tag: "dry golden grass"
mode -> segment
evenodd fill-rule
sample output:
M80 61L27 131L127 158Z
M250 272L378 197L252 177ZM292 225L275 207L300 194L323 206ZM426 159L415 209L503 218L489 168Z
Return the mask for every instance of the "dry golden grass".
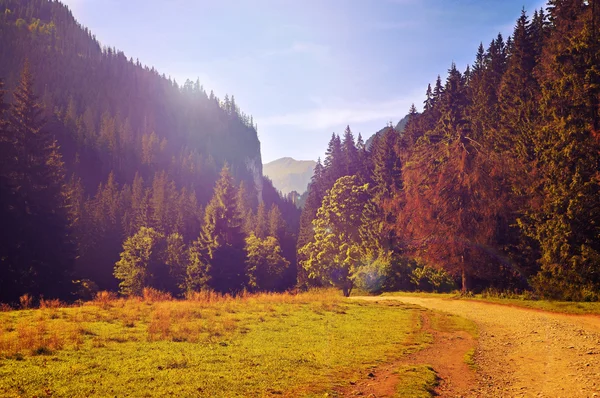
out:
M21 310L8 313L22 312L19 316L8 317L0 329L0 357L48 354L64 348L79 348L87 338L94 347L102 347L107 343L145 340L151 342L162 341L185 342L218 342L229 336L237 330L239 320L234 315L239 312L252 311L276 315L276 304L306 304L316 314L327 312L345 313L342 299L337 292L325 290L311 291L299 294L287 293L263 293L255 294L245 293L235 296L219 294L211 291L189 292L184 300L175 300L170 294L147 288L141 297L120 298L113 292L99 291L94 300L70 307L58 300L40 300L39 310L30 310L33 300L27 294L21 297ZM119 322L132 332L117 336L103 336L90 330L86 325ZM4 307L7 312L10 308Z
M334 388L346 380L355 379L375 364L398 357L415 350L415 335L420 327L414 320L414 309L397 303L368 303L347 301L336 291L321 290L298 294L242 294L235 297L208 292L190 293L185 301L154 291L148 291L140 297L120 298L109 292L100 292L94 300L69 307L57 302L45 302L40 309L17 310L0 313L0 396L64 396L110 396L128 394L142 397L150 387L156 396L263 396L277 394L292 396L321 394Z

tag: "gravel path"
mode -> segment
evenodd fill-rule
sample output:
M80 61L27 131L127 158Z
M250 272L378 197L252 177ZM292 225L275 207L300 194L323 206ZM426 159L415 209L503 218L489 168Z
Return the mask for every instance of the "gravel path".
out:
M454 314L470 319L477 323L480 333L475 356L477 367L477 385L461 396L484 397L600 397L600 316L581 316L557 314L526 309L462 300L449 300L434 298L400 297L370 297L371 300L392 299Z

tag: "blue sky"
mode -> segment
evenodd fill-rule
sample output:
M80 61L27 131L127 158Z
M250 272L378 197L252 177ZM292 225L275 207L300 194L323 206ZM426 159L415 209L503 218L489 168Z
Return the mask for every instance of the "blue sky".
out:
M365 139L391 121L395 123L408 112L411 102L421 107L427 85L434 82L438 74L444 75L453 60L462 69L473 60L478 45L482 41L485 47L500 32L505 36L511 33L523 6L530 14L545 3L540 0L171 0L63 0L72 10L79 22L91 29L101 43L118 49L182 83L187 79L199 79L207 91L212 89L219 98L232 93L243 111L254 116L257 123L264 163L286 156L298 159L315 159L323 154L332 132L342 133L348 123L356 136L360 131Z

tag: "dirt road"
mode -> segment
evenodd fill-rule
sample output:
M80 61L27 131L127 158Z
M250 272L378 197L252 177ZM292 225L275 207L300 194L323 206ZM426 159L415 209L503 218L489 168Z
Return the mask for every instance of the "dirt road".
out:
M473 397L600 397L600 317L564 315L464 300L450 300L434 298L400 297L363 297L367 300L396 300L458 315L474 321L479 327L479 337L476 350L475 361L478 368L474 385L459 393L458 396ZM451 395L447 395L442 392L441 396L456 396L455 391Z

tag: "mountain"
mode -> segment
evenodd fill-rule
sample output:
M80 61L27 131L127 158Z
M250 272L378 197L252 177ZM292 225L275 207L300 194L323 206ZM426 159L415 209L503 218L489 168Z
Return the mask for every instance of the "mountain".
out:
M301 194L306 191L308 183L310 182L316 163L315 161L299 161L289 157L285 157L263 165L263 173L272 180L274 186L284 194L295 191Z
M287 242L282 242L283 252L295 266L295 247L298 211L294 204L281 198L277 191L263 175L259 140L253 118L240 110L233 95L226 95L221 99L198 82L187 80L182 85L114 48L101 45L92 32L77 22L69 8L56 0L0 0L0 210L3 225L0 243L0 301L14 302L24 293L48 297L70 297L74 290L86 286L116 290L118 283L112 271L125 242L144 228L151 228L160 236L175 236L186 245L198 239L204 216L204 209L211 199L218 175L226 164L236 186L243 186L248 218L256 209L261 198L267 210L285 221ZM82 285L73 286L71 281L79 281Z
M58 140L68 175L75 172L82 180L87 192L92 193L112 172L119 183L132 183L136 172L149 182L157 171L165 170L178 186L192 186L203 203L207 202L222 165L227 162L237 180L246 180L261 191L262 165L259 142L253 119L238 108L234 96L226 95L221 99L206 91L199 81L188 80L181 85L152 68L130 58L117 49L101 45L92 32L78 23L67 6L59 2L46 0L0 0L0 78L4 79L6 91L11 92L16 87L25 59L34 78L34 90L43 106L48 130Z
M410 117L410 115L407 115L401 119L395 127L395 130L401 133L403 132ZM370 137L369 137L365 143L367 150L371 147L372 143L376 136L377 136L384 132L388 127L385 127L374 134Z

